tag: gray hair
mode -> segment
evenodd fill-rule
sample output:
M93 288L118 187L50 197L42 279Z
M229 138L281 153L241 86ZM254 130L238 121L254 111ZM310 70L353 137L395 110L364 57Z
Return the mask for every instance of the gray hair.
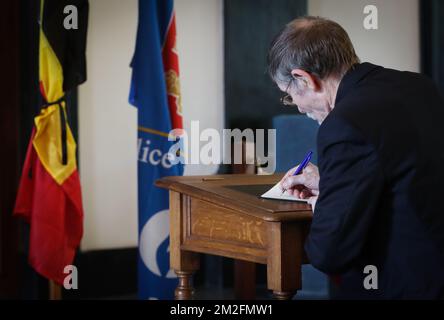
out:
M347 33L338 23L324 18L318 17L306 16L292 21L278 34L271 44L268 55L268 71L274 82L287 83L294 77L290 74L293 69L301 69L322 79L332 75L335 76L341 76L355 64L361 62L356 54L350 39Z

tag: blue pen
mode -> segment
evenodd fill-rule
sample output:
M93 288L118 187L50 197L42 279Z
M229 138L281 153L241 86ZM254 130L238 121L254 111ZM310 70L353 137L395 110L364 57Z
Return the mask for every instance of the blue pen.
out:
M313 154L313 151L309 151L305 158L292 175L293 176L295 176L301 173L302 173L303 169L307 166L310 161ZM282 194L287 190L285 189L283 189Z

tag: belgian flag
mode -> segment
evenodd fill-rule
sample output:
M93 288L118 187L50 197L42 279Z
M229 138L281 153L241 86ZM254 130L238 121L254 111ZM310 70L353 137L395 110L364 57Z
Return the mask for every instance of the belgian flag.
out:
M76 144L67 120L65 92L86 81L86 60L85 55L88 12L88 0L41 0L40 13L39 48L39 77L40 91L44 102L39 113L34 119L34 126L27 152L15 206L15 215L24 217L30 224L29 262L36 271L45 277L61 284L66 276L64 268L72 263L83 233L83 212L80 183L76 159Z

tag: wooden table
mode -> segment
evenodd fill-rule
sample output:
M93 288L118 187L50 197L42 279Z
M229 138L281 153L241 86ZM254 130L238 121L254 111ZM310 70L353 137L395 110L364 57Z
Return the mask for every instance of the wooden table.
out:
M176 299L191 299L193 294L192 274L199 269L199 253L217 255L267 265L267 285L277 299L290 299L301 287L301 265L306 262L303 245L312 217L311 207L306 203L263 199L257 197L281 179L283 175L217 175L207 176L167 177L156 181L156 185L170 190L170 264L179 278L179 284L175 292Z

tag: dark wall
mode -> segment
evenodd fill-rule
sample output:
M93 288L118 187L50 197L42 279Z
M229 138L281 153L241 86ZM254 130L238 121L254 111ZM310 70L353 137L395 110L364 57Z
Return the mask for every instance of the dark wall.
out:
M297 109L285 107L280 104L280 99L283 94L270 79L267 73L266 57L270 43L277 33L289 22L296 17L307 14L307 0L225 0L224 4L225 58L225 88L226 128L271 128L271 120L273 116L283 113L297 113Z

